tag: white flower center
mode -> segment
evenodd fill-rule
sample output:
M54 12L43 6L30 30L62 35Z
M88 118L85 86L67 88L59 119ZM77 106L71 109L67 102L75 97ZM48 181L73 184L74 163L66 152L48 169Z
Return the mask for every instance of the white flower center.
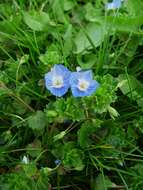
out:
M78 87L79 90L82 91L86 91L87 90L89 86L89 82L85 80L79 80Z
M54 76L52 81L53 87L58 88L64 87L63 86L63 77L61 76Z

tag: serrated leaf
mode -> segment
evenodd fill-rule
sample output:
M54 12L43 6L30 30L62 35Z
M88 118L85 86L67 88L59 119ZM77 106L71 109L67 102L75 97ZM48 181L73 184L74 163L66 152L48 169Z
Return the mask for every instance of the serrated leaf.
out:
M36 165L33 163L29 163L31 164L25 164L23 165L23 169L26 175L26 176L31 177L35 175L37 170Z
M45 114L41 111L37 111L36 113L28 118L28 126L33 129L38 130L42 130L46 125L46 121Z
M108 74L106 75L101 78L99 78L100 87L96 92L96 105L94 109L95 109L95 112L100 113L102 113L108 111L108 105L109 107L112 102L116 102L115 101L117 97L115 92L117 89L117 80L112 76Z
M47 53L40 55L40 57L39 58L42 63L44 63L44 65L50 65L55 64L61 62L61 57L59 53L57 52L59 51L53 50L49 50L47 51L45 52Z
M75 149L68 149L67 152L65 152L63 163L65 166L66 167L70 169L74 169L79 171L83 170L84 166L83 161L84 156L83 152L79 149L73 148Z

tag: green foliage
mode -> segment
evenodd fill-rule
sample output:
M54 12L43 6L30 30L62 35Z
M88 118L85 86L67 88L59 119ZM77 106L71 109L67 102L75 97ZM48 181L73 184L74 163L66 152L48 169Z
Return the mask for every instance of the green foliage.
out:
M119 75L119 83L118 85L124 95L126 95L132 100L137 102L140 107L143 107L143 84L139 81L133 76L127 75Z
M117 10L106 11L105 6L106 0L81 0L49 0L45 1L39 0L33 0L29 1L23 0L4 0L0 4L0 91L0 189L5 190L13 190L81 189L84 190L90 189L103 190L112 188L130 190L142 190L142 175L143 171L142 164L143 153L142 149L143 121L143 80L142 76L143 68L143 59L142 55L143 41L142 31L143 19L142 0L135 0L122 1L122 6ZM73 97L70 91L64 96L60 98L54 97L45 87L44 76L54 65L61 63L69 69L74 72L79 65L83 70L91 69L94 77L100 84L99 88L89 97L77 98ZM28 159L27 164L23 160L25 155Z
M27 155L29 155L34 158L34 157L38 157L42 151L41 144L42 143L38 140L35 140L35 141L27 145Z
M83 170L84 166L83 159L84 155L82 151L79 149L74 148L70 150L68 149L67 153L66 151L65 153L63 163L66 168L73 169L80 171Z
M131 190L135 189L133 190L141 189L143 184L142 180L143 174L143 165L141 164L136 164L136 165L130 168L130 171L132 175L132 178L131 176L129 180L130 182L130 188Z
M46 114L49 119L49 120L47 121L52 122L55 120L61 122L67 119L69 120L78 121L83 120L85 118L85 114L82 103L82 100L73 98L74 97L69 97L71 98L67 98L66 100L62 98L58 99L57 101L52 104L52 103L48 105L47 106L45 110Z
M131 1L127 1L125 4L125 5L127 9L127 10L131 16L143 15L143 13L142 9L139 8L142 6L143 6L143 2L140 0L136 0L138 1L129 0Z
M76 53L80 53L84 51L92 48L97 47L103 42L105 34L106 34L105 26L100 24L101 23L89 23L84 30L84 28L83 28L80 30L75 39L76 49Z
M118 148L126 146L125 133L125 132L120 126L116 126L116 125L111 129L109 129L109 132L107 137L105 138L106 144L110 144L111 145L115 148Z
M27 165L22 165L17 167L17 171L14 173L8 174L6 175L4 180L0 181L0 186L2 190L8 190L12 189L17 190L28 190L35 189L40 190L41 188L45 190L46 190L49 185L48 181L50 180L48 178L41 169L41 171L38 171L34 163L31 163Z
M95 108L95 111L98 113L102 113L107 111L109 106L110 106L111 103L115 102L115 101L117 97L115 92L117 89L117 80L110 75L106 75L104 76L103 77L103 78L99 80L102 85L101 86L98 90L96 94L96 104L97 104ZM106 97L105 95L106 93Z
M94 185L93 189L96 190L103 190L111 188L116 188L116 184L111 182L111 180L106 176L101 175L103 174L99 174L96 179L94 183Z
M78 131L78 141L81 147L84 148L88 147L89 146L94 142L94 137L92 140L92 135L93 137L95 133L98 128L100 128L100 126L102 122L102 121L96 119L94 120L90 121L92 122L88 121L82 124L80 129Z
M55 25L54 22L51 22L50 19L49 15L47 13L40 11L41 12L34 11L32 11L28 13L27 12L23 12L23 17L25 22L32 30L36 31L40 31L47 30L47 26L50 25Z
M42 130L43 130L46 125L46 118L43 112L41 111L37 111L36 113L28 118L28 126L33 129L41 131Z
M39 60L40 58L40 61L46 65L52 64L59 63L61 58L60 57L59 53L55 50L53 48L53 51L51 47L51 51L49 47L48 51L45 51L47 52L43 55L40 55Z

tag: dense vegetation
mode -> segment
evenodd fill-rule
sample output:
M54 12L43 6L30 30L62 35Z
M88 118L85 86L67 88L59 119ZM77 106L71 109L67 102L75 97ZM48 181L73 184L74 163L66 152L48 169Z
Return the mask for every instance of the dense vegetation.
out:
M0 190L45 190L49 189L102 190L114 189L123 190L143 190L143 185L143 65L143 0L124 0L119 9L111 10L106 10L106 0L10 0L2 0L0 4L0 91ZM84 70L92 70L95 79L100 85L98 89L90 96L81 97L73 97L70 90L62 97L57 97L50 93L45 87L44 75L55 65L60 63L65 66L71 71L76 71L77 66Z

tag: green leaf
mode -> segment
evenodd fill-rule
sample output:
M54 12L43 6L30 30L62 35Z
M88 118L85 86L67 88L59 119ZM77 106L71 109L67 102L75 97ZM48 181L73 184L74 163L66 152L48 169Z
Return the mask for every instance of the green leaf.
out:
M56 157L55 158L63 160L61 159L63 159L64 151L64 145L60 142L56 143L54 143L53 146L54 146L52 150L51 149L52 154Z
M79 171L83 170L84 166L83 161L84 156L83 152L79 149L73 148L75 149L68 149L66 153L65 151L65 155L64 158L63 163L65 166L66 167L70 169L74 169Z
M45 114L41 111L37 111L36 113L28 118L28 126L33 129L36 130L42 130L46 125L46 119Z
M66 131L63 131L53 137L54 138L54 142L61 139L66 135Z
M98 47L103 42L106 32L104 25L99 23L88 23L84 30L84 28L83 28L80 30L74 40L76 47L76 52L74 53L80 53L86 50L94 48L94 47Z
M49 117L56 117L57 116L57 112L54 110L46 110L46 116Z
M127 0L129 1L125 1L125 5L127 10L130 15L134 16L143 15L143 9L140 7L143 7L143 1L141 0Z
M11 94L11 90L7 88L4 87L2 83L0 83L0 97L7 96L5 95L10 95Z
M58 122L60 121L64 122L62 121L67 120L79 121L85 119L85 112L83 108L83 105L82 100L74 98L75 97L70 97L66 99L66 100L62 98L58 99L55 103L54 101L53 108L51 108L57 112L57 117L55 118ZM51 110L50 106L49 109L50 110ZM47 107L48 109L48 106Z
M67 21L66 17L64 13L64 0L56 0L52 1L52 8L54 15L56 18L56 20L62 23L67 23Z
M74 121L79 121L85 119L85 113L83 108L83 104L81 100L76 99L73 97L71 97L67 99L66 102L65 116L69 119L72 119Z
M94 109L96 111L94 112L101 113L108 111L108 109L111 103L114 102L115 102L116 98L117 98L116 94L117 86L117 80L110 75L108 74L106 75L105 75L101 78L98 79L99 83L100 83L100 87L97 89L96 94L96 105Z
M84 8L86 13L85 16L86 20L90 21L91 22L98 22L99 24L101 15L101 10L100 9L96 9L90 2L86 4Z
M116 184L114 183L106 176L103 177L102 174L99 174L97 178L96 179L94 187L94 190L107 190L109 188L116 188Z
M122 127L117 125L113 123L113 127L112 125L110 129L108 125L108 129L109 129L107 136L104 139L106 144L111 145L113 145L111 146L115 148L124 147L126 144L126 135L125 131ZM111 151L111 153L108 149L108 153L111 155L115 155L116 153L117 152Z
M39 140L35 140L35 141L27 146L27 150L28 148L27 153L28 154L32 157L38 157L40 154L42 150L41 146L41 142Z
M88 147L95 141L93 140L92 139L92 135L94 135L97 129L98 128L99 128L102 122L103 121L97 120L92 120L92 122L88 121L84 123L78 131L78 142L82 148Z
M64 10L67 11L71 10L75 5L76 4L75 0L64 0Z
M110 106L108 106L108 110L110 115L112 119L114 119L119 116L119 114L116 109Z
M92 68L94 64L96 64L97 59L97 55L93 54L88 54L80 55L81 54L77 55L77 59L78 63L82 69L91 69Z
M65 33L64 38L64 44L63 48L64 56L66 56L66 57L70 55L72 51L73 45L72 34L73 28L71 24L69 24Z
M32 11L28 12L23 12L23 17L25 22L32 30L37 31L42 31L47 29L48 25L53 25L54 27L55 23L53 23L50 19L48 14L44 12L40 11L41 12L35 11Z
M136 164L129 169L129 171L132 175L130 178L130 187L132 187L132 190L139 190L141 186L142 188L143 184L143 179L142 181L143 175L143 164L142 163L138 163Z
M2 3L1 1L0 5L0 9L1 15L2 15L8 18L9 16L9 15L13 14L14 8L9 5L11 4L7 3Z
M135 127L139 129L139 130L143 135L143 116L141 116L136 120L134 122L133 129ZM136 137L134 130L133 132L134 132L133 136ZM129 134L129 133L128 132L128 134Z
M46 54L41 54L39 58L41 62L45 65L50 67L51 66L55 64L57 64L61 62L62 62L62 54L61 56L60 52L56 46L57 45L50 45L52 46L48 47L48 50L44 53Z
M118 86L124 95L128 96L131 100L136 101L137 101L138 105L141 107L143 107L143 84L133 76L132 75L128 75L128 76L124 74L120 74L118 78L119 82Z
M114 17L112 16L108 16L106 22L107 26L106 27L110 33L118 31L123 32L134 33L138 32L139 35L142 32L138 29L140 29L140 27L143 23L143 21L142 16L128 17L130 16L118 16Z
M0 74L0 87L4 86L5 83L6 85L9 81L9 79L6 72L5 71L1 71ZM3 86L2 84L3 82Z
M31 163L29 164L24 164L23 167L24 173L25 171L26 176L31 177L35 175L37 171L37 169L35 163Z

